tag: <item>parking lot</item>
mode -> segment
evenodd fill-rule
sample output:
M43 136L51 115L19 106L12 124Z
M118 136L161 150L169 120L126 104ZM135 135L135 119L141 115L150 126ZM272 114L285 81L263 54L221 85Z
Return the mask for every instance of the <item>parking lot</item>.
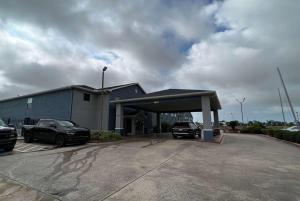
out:
M55 146L54 146L50 144L41 143L37 142L33 143L24 143L24 141L22 140L18 140L15 146L13 151L11 152L5 152L1 150L0 151L0 156L11 155L20 153L24 153L37 152L49 150L55 149Z
M300 173L300 148L261 136L226 134L223 144L208 143L187 139L164 139L153 141L149 139L132 140L110 143L90 144L53 149L1 156L0 161L0 200L101 200L250 200L300 200L300 189L299 185Z

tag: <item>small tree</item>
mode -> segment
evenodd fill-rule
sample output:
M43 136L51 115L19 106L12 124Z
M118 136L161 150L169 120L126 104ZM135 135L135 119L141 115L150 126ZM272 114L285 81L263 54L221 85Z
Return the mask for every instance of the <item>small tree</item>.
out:
M229 121L231 122L227 122L227 125L231 127L234 132L237 125L238 127L239 122L237 121Z

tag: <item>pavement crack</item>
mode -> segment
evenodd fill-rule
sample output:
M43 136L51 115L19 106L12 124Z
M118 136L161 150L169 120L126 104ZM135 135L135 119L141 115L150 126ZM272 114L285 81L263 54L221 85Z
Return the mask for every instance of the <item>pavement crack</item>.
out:
M54 200L62 201L63 200L57 197L47 193L48 192L41 191L41 190L29 185L15 179L9 177L0 173L1 178L7 181L15 183L19 185L20 185L20 186L17 191L12 192L12 194L14 194L18 192L19 190L20 192L22 188L29 188L34 190L42 195L46 195L45 196Z
M60 153L60 157L58 158L62 158L62 159L59 163L57 157L54 164L53 162L53 171L45 177L42 179L46 180L50 180L50 184L47 190L48 191L50 191L52 195L63 196L76 191L79 184L80 184L81 180L81 176L83 175L90 170L97 158L98 152L99 150L107 147L111 145L107 145L103 146L97 147L96 148L86 152L83 157L79 157L78 159L71 161L72 157L76 155L79 149L72 150ZM59 191L55 189L55 183L63 176L65 176L70 173L72 173L72 174L76 173L78 174L74 177L75 179L75 183L71 186L65 189Z

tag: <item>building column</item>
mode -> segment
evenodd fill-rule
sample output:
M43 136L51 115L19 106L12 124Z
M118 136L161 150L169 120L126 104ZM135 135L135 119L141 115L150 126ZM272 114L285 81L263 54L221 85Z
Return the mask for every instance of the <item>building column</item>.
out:
M136 130L135 121L135 117L132 117L131 120L131 134L134 135L136 134Z
M123 129L124 131L123 124L124 119L123 116L123 109L122 105L118 103L117 105L116 103L116 118L115 131L119 133L123 134Z
M161 133L161 122L160 113L158 113L160 112L156 113L156 124L158 131L158 133Z
M218 110L214 110L213 112L214 120L214 128L219 128L219 119Z
M213 132L211 122L212 124L211 117L211 112L210 101L210 97L208 96L202 96L201 99L202 109L203 121L203 125L202 134L201 136L202 140L207 141L212 141L213 139Z

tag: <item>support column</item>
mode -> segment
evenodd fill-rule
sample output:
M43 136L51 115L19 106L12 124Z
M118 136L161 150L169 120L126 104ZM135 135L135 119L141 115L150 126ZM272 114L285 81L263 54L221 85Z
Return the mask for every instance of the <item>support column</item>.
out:
M131 120L131 134L134 135L136 134L136 130L135 121L135 117L132 117Z
M115 131L121 134L123 134L123 129L124 131L123 124L123 120L124 122L123 115L123 108L121 104L116 104L116 118Z
M214 120L214 128L219 128L219 119L218 110L214 110L213 112Z
M158 131L158 133L161 133L161 124L160 113L156 113L156 124Z
M208 96L202 96L201 99L202 109L203 121L203 125L202 134L201 136L202 140L207 141L212 141L213 139L213 132L211 122L212 124L211 117L211 112L210 101L210 97Z

